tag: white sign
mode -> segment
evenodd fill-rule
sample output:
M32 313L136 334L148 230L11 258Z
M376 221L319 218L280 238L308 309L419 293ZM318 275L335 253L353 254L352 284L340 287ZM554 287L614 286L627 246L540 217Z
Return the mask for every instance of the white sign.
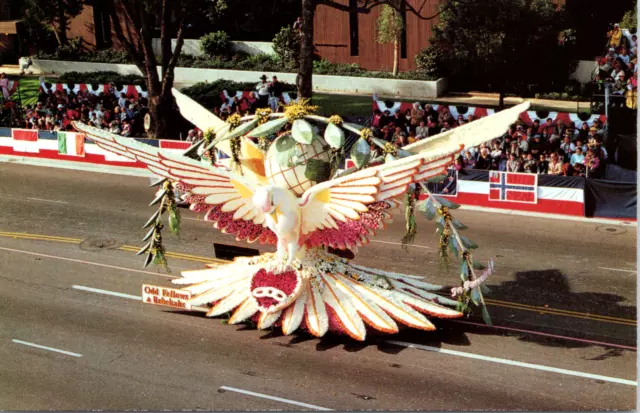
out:
M183 290L151 285L143 284L142 289L142 298L144 303L159 305L182 309L191 310L191 306L188 302L191 298L191 293Z

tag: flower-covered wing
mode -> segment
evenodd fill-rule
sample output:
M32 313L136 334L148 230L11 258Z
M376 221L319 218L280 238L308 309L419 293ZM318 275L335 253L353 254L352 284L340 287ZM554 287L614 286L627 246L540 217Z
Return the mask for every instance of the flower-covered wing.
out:
M339 248L347 248L366 244L377 229L384 228L385 224L391 217L388 210L398 205L393 198L405 193L411 184L446 173L447 168L454 160L458 150L437 153L429 155L420 154L390 162L379 166L370 168L339 178L316 185L305 192L299 201L302 211L302 233L308 246L327 245Z
M183 189L188 189L190 203L203 205L207 207L207 212L217 211L207 215L217 221L228 218L239 221L248 221L261 227L265 227L265 216L260 209L255 207L252 200L253 194L258 184L226 169L209 165L184 156L175 155L137 141L106 132L77 122L74 127L83 132L99 146L104 149L141 162L154 174L177 182ZM241 227L235 226L235 231L226 231L234 233L244 228L250 224ZM258 229L252 229L255 233Z

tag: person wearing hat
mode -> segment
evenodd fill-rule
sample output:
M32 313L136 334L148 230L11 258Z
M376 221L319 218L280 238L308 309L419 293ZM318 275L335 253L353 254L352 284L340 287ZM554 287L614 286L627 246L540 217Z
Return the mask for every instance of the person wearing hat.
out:
M261 82L257 85L256 89L258 92L259 107L264 108L268 107L269 91L269 84L267 81L267 77L263 74L260 78Z
M615 82L614 89L614 94L619 94L621 95L625 93L627 89L627 83L626 74L622 70L618 75L618 76Z
M615 23L613 30L609 31L607 35L609 39L610 39L609 44L611 47L615 48L619 47L621 42L622 36L622 32L620 28L619 24Z

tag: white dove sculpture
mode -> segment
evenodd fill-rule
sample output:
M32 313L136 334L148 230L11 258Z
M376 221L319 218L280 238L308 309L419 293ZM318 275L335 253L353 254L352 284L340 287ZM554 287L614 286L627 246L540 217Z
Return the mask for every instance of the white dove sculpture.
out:
M79 123L73 125L103 149L141 162L154 174L171 180L187 193L186 199L192 210L206 213L205 218L223 232L236 235L236 239L277 245L277 252L256 257L242 257L229 264L196 271L183 271L183 279L173 280L178 284L193 284L183 289L192 294L191 305L210 304L209 317L234 311L229 322L233 324L254 317L260 329L279 323L286 335L302 326L316 336L321 336L331 329L363 341L366 335L365 324L382 332L398 332L397 322L413 327L428 330L435 329L423 314L439 317L461 317L462 313L443 306L457 304L453 300L434 294L443 287L422 282L419 277L366 268L326 252L325 247L354 250L365 244L391 220L390 210L400 204L395 198L404 194L412 184L444 174L464 146L474 146L501 135L530 104L525 103L405 148L415 154L320 183L306 182L306 189L284 185L268 173L264 152L246 136L240 136L242 172L218 164L214 165L164 151L152 146ZM192 100L174 90L180 109L203 131L212 127L222 135L230 133L224 123L209 113L202 112ZM220 140L217 148L231 155L230 141ZM291 120L293 133L300 128L297 120ZM272 114L284 126L282 114ZM311 115L305 118L319 120L319 116ZM202 116L193 117L199 109ZM242 120L254 121L253 116Z

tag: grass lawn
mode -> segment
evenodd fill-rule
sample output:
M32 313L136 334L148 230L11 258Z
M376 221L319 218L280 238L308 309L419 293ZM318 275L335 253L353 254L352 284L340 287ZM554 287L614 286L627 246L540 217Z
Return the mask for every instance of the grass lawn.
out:
M372 96L357 96L345 95L329 94L313 93L313 104L320 107L318 112L326 116L330 116L336 114L343 116L370 116L372 113Z
M19 88L13 96L13 99L21 99L23 106L30 104L30 105L34 105L37 101L39 93L39 79L36 77L19 77Z

